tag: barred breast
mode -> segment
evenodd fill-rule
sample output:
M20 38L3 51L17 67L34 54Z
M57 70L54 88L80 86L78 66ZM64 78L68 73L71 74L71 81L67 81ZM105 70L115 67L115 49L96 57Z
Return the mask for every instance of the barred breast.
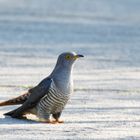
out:
M49 90L47 94L46 92L46 94L40 101L37 106L37 110L40 111L38 112L43 114L41 115L46 115L42 113L50 114L54 114L62 111L64 108L68 100L69 100L70 94L67 94L63 93L57 88L56 87L53 83Z

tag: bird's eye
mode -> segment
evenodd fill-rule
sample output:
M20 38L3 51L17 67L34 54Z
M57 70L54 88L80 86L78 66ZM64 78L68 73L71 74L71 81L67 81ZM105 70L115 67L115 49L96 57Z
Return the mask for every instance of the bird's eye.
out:
M66 60L70 60L71 58L71 56L70 55L66 55L65 59L66 57Z

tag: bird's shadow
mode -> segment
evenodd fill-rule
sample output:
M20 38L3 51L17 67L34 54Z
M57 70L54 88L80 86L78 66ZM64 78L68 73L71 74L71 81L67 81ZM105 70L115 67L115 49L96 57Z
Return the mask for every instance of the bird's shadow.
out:
M0 116L0 125L4 125L3 124L7 125L20 124L32 124L41 123L39 122L34 120L26 119L20 119L12 118L8 116L3 117L1 118Z

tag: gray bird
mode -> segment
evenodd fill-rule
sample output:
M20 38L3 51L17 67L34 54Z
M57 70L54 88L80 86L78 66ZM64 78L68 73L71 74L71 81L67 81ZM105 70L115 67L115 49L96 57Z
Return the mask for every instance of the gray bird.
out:
M22 95L17 97L0 103L0 106L13 105L23 104L21 106L16 109L4 114L10 116L14 118L21 118L23 117L27 114L32 114L36 115L39 119L41 121L49 123L60 123L64 122L59 120L59 119L63 110L71 95L73 91L73 80L72 75L73 65L76 59L77 59L84 56L83 55L79 55L74 52L66 52L59 55L55 68L49 76L41 81L38 85L33 88L29 89L28 92ZM50 119L51 115L55 119L53 120Z

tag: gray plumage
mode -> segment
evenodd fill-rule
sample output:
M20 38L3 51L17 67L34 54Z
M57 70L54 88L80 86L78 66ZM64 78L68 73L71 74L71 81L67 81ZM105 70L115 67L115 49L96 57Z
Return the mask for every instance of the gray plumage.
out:
M58 58L56 65L53 71L48 77L43 80L35 87L31 89L25 94L17 98L14 98L13 100L9 100L0 104L0 106L5 105L10 105L10 101L12 105L14 101L15 103L16 104L23 103L22 106L12 111L5 114L15 118L19 118L26 114L31 113L37 115L40 120L43 121L50 122L50 118L51 114L58 122L58 120L63 110L73 91L73 80L72 75L73 65L76 59L80 57L83 57L83 55L77 55L76 53L72 52L65 52L67 53L62 53Z

